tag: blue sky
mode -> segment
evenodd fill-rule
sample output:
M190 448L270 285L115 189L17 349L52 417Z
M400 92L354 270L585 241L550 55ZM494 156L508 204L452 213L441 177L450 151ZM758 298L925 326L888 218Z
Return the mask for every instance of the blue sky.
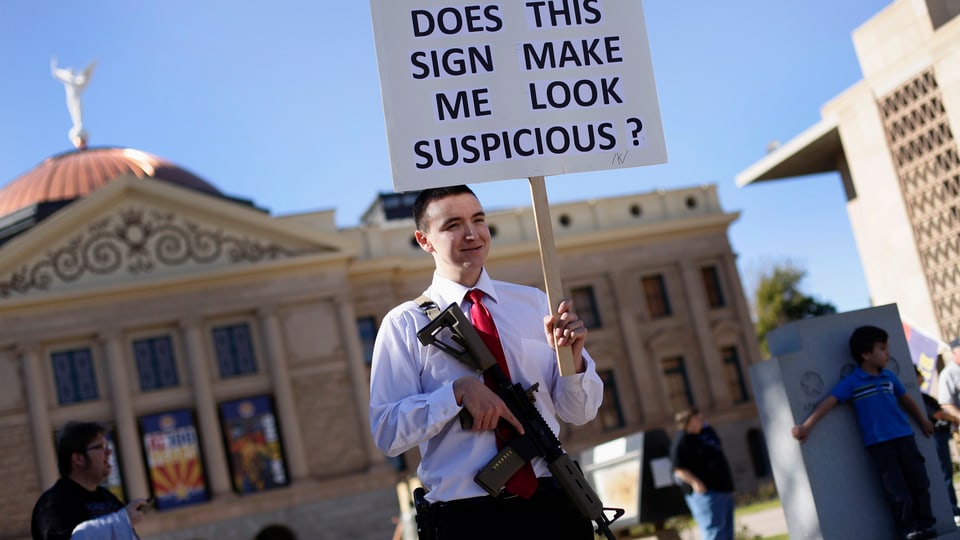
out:
M0 4L0 183L5 185L51 155L71 149L63 85L50 75L50 58L56 56L61 67L81 69L95 59L97 66L83 97L84 124L92 146L124 146L148 151L193 171L230 195L251 199L275 215L335 209L339 226L353 227L378 193L393 191L369 5L366 1L329 2L277 0L268 4L232 0L106 1L7 0ZM668 155L668 164L547 177L548 201L562 202L716 183L724 210L742 213L729 232L748 295L759 273L777 263L790 262L807 271L802 290L845 311L868 307L869 296L850 227L838 175L826 174L737 188L733 177L763 156L770 140L785 142L819 120L819 106L862 78L851 40L851 32L890 3L885 0L807 0L712 2L644 1L644 9ZM531 205L529 182L524 178L474 185L487 209Z

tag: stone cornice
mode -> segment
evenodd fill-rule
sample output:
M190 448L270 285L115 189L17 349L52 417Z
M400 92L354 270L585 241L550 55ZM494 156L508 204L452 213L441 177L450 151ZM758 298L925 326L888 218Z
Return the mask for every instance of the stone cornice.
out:
M148 274L162 267L172 267L190 263L209 264L217 262L238 263L250 263L294 257L329 250L321 247L291 248L275 242L263 241L196 223L179 217L172 212L132 207L127 207L93 222L85 231L58 247L49 250L44 257L13 272L5 278L0 278L0 298L5 298L17 293L48 289L56 282L74 282L86 275L106 275L120 273L131 275Z

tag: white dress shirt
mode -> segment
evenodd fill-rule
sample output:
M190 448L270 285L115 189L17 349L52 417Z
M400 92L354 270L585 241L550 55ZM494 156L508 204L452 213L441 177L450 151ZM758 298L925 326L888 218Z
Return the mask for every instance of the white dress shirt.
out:
M391 310L383 319L374 346L371 379L370 416L372 434L377 447L388 456L396 456L418 445L422 459L417 473L431 503L485 495L486 491L474 482L474 477L497 453L495 433L463 431L457 416L462 407L454 400L453 381L468 374L482 380L482 375L435 346L423 346L416 337L417 331L429 323L429 319L412 299ZM550 308L545 293L535 288L492 280L484 268L476 287L485 293L484 303L494 318L503 346L512 381L526 389L539 381L539 390L535 395L535 405L555 434L559 434L558 418L575 425L582 425L595 417L603 396L603 384L596 371L594 362L584 348L585 372L561 377L554 350L547 344L542 318L556 310ZM435 274L431 286L424 292L442 310L457 301L469 319L470 303L465 297L470 289ZM545 460L537 457L533 463L537 476L549 476Z
M126 508L121 508L119 511L82 522L72 531L71 540L138 540L139 538L134 531Z

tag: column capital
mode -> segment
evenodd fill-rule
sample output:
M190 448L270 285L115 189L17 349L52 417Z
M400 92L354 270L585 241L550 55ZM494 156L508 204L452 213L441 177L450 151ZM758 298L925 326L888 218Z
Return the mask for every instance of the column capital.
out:
M26 341L24 342L17 342L12 347L14 354L21 358L28 354L37 355L39 354L40 347L38 343L34 341Z
M96 340L102 344L106 344L120 339L123 335L122 330L118 329L107 329L101 331L96 334Z
M201 317L194 315L187 315L189 316L182 317L177 320L177 324L178 328L184 331L194 329L200 329L202 325L203 320Z
M258 318L263 319L269 318L276 317L279 309L276 304L266 304L258 307L255 312Z

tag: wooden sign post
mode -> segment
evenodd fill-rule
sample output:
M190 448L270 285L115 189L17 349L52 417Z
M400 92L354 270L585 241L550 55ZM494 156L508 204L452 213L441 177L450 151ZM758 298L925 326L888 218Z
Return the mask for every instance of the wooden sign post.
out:
M557 260L551 219L544 178L541 176L529 178L532 199L542 265L544 276L545 289L551 309L555 310L563 298L563 292ZM574 364L571 347L555 347L560 375L567 375L575 373Z

